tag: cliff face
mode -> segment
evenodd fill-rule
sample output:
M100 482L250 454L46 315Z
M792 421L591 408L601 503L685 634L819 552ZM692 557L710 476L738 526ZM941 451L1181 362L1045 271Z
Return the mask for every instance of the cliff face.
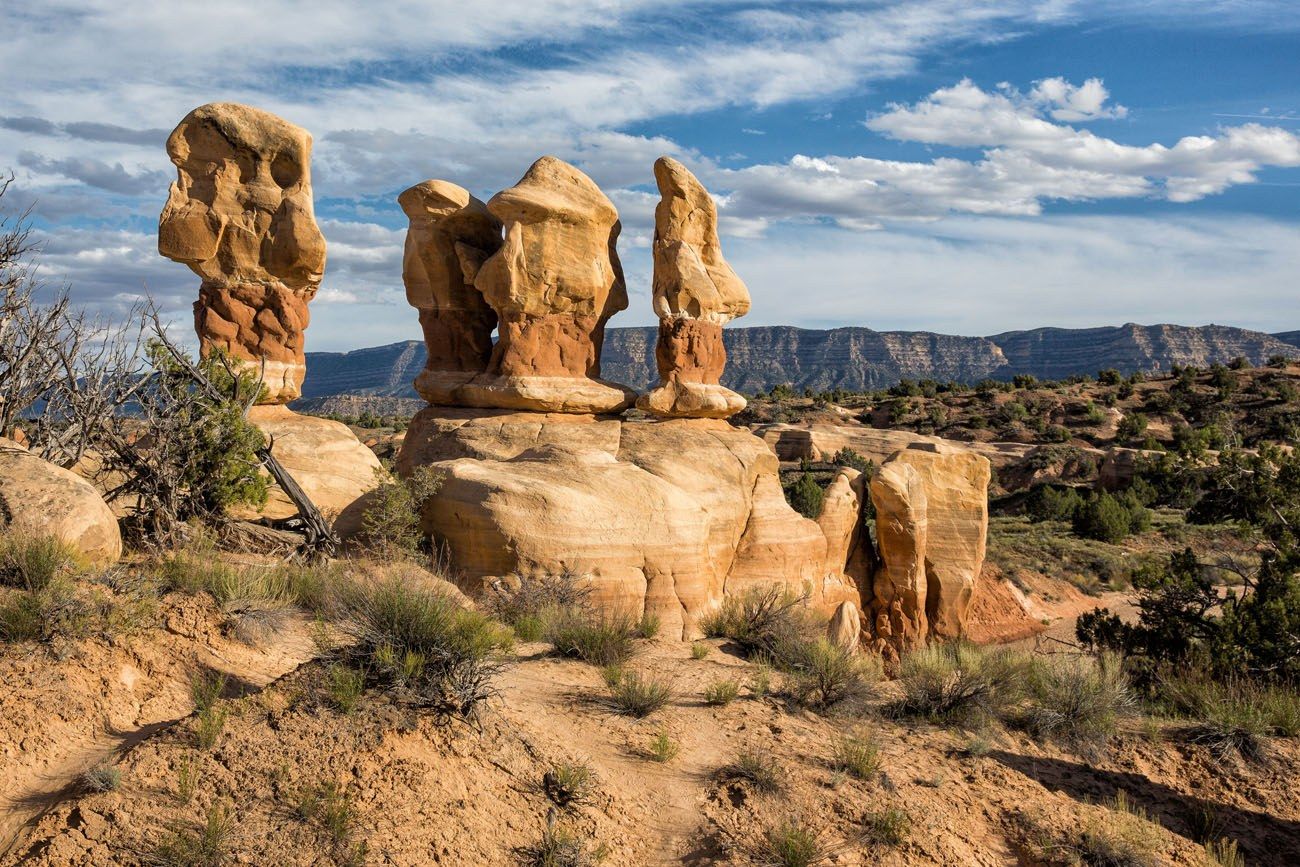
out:
M864 390L885 387L905 378L974 382L987 377L1006 379L1023 372L1051 380L1112 367L1125 373L1166 370L1173 364L1204 366L1242 356L1258 366L1274 355L1300 356L1300 331L1274 336L1228 326L1129 325L1087 329L1045 328L980 337L963 337L921 332L879 332L861 327L813 330L782 326L727 329L724 333L728 361L722 384L746 394L787 382L796 388ZM422 342L406 342L343 353L309 353L304 399L341 394L364 394L416 397L411 382L424 363L425 351ZM655 328L607 329L602 362L602 377L643 391L658 381L654 363Z

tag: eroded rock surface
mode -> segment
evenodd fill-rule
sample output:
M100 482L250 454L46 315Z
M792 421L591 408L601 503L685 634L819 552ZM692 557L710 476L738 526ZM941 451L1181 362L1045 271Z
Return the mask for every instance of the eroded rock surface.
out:
M589 577L594 602L606 610L658 614L666 635L698 636L698 620L728 595L759 585L781 584L808 595L828 615L844 600L858 601L857 586L846 573L842 520L835 519L836 538L830 542L821 525L792 511L781 492L776 458L762 441L721 421L703 419L636 422L574 414L491 411L429 407L413 418L398 460L399 474L423 465L436 465L446 477L423 517L425 530L446 547L467 593L477 596L495 578L572 570Z
M615 247L620 228L616 209L590 178L569 164L550 156L539 159L515 186L495 194L486 207L504 226L504 244L479 267L473 283L498 317L498 339L485 372L456 390L456 402L466 406L582 413L619 411L630 405L636 396L627 388L600 380L600 354L605 324L613 314L628 307L626 287Z
M311 137L306 131L270 113L236 103L214 103L195 109L180 122L167 141L167 151L178 171L159 221L159 253L189 266L202 280L194 317L203 352L218 348L261 369L268 392L265 403L285 403L299 396L305 371L303 340L309 319L308 304L319 287L325 265L326 243L314 219L310 173Z
M657 416L725 418L744 408L745 398L718 384L727 359L722 337L722 325L749 311L750 299L747 287L723 258L718 236L716 206L705 188L684 165L668 157L661 157L653 167L661 199L656 208L653 269L653 304L660 321L655 356L661 383L638 400L638 407Z
M116 517L93 486L76 474L43 460L11 440L0 438L0 527L6 531L58 537L90 561L99 564L109 564L117 561L122 555L122 541Z

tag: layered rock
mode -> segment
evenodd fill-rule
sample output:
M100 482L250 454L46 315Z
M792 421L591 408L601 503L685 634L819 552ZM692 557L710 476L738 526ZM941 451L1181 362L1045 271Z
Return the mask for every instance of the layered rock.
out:
M427 180L404 191L397 200L409 219L403 259L403 277L408 303L417 308L426 348L425 366L415 379L416 392L432 404L456 404L456 389L487 370L492 352L492 332L498 322L496 314L473 284L483 262L501 247L501 222L489 212L486 205L455 184L439 180Z
M991 473L989 460L968 450L948 445L917 443L902 450L885 462L870 483L870 494L876 510L877 543L881 564L875 574L870 608L877 649L903 650L927 638L949 639L961 636L974 589L984 562L988 524L987 493Z
M697 636L697 622L727 595L760 585L780 584L805 593L829 615L844 600L859 600L856 584L846 572L851 525L856 524L851 478L836 501L833 539L818 522L802 518L787 505L780 488L776 458L760 440L721 421L701 419L647 423L575 414L496 411L429 407L413 418L398 459L399 474L430 464L444 472L444 483L423 514L423 528L445 547L467 594L478 595L494 580L512 574L556 573L567 568L587 576L594 602L606 610L658 614L666 634Z
M479 267L473 283L498 317L498 338L485 372L456 390L456 402L465 406L567 412L616 412L630 405L635 396L629 389L600 380L600 353L607 319L627 306L626 287L615 247L620 228L616 209L590 178L572 166L553 157L541 157L515 186L497 193L486 206L504 225L504 244Z
M319 287L325 264L325 241L314 219L310 174L311 136L304 130L268 112L233 103L214 103L195 109L181 121L167 140L167 151L178 171L159 221L159 252L190 267L202 280L194 314L203 353L218 348L260 371L267 389L264 403L285 403L299 396L305 372L304 333L309 321L308 304Z
M747 287L723 258L718 236L716 206L705 188L684 165L668 157L661 157L653 167L661 199L656 208L653 250L653 306L660 320L655 356L660 384L638 400L638 407L662 418L690 417L725 418L744 408L746 402L741 396L719 384L727 358L722 336L722 325L749 311L750 299Z
M91 562L103 565L116 562L122 555L122 541L116 517L90 482L69 471L43 460L11 440L0 438L0 528L7 531L59 538Z

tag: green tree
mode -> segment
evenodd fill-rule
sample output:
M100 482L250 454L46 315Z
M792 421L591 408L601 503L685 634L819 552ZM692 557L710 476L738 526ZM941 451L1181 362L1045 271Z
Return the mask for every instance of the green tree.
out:
M807 518L815 519L820 516L824 499L824 491L809 472L804 471L796 482L788 488L786 492L788 502L794 509Z

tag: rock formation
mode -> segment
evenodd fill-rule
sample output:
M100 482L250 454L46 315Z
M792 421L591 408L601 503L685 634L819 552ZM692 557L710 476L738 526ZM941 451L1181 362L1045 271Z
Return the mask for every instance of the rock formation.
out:
M585 174L555 157L541 157L515 186L497 193L486 206L504 225L504 243L477 271L473 283L498 317L498 338L485 373L455 390L456 402L465 406L584 413L618 412L630 405L636 396L629 389L600 380L600 353L607 319L627 306L626 288L615 245L620 229L617 212L611 202Z
M750 299L746 286L723 258L718 237L716 206L705 188L684 165L668 157L660 157L653 168L661 199L656 208L653 250L653 306L660 320L655 356L661 383L637 402L638 407L657 416L725 418L745 408L745 398L718 384L727 359L722 337L722 325L749 311Z
M90 483L72 472L45 461L11 440L0 438L0 528L8 531L57 536L89 561L102 565L116 562L122 555L122 541L116 517Z
M848 479L833 508L846 513L826 522L834 533L792 511L780 490L777 459L762 441L719 420L697 419L633 422L590 415L428 407L412 419L396 467L403 475L418 466L435 465L445 474L442 486L423 516L423 528L445 547L466 592L475 597L496 578L574 570L588 577L593 601L606 610L657 614L665 633L688 638L699 634L697 621L728 595L756 586L780 584L807 594L828 615L844 600L859 601L856 583L846 572L852 526L860 521L860 504Z
M484 261L501 247L501 222L487 210L486 205L459 186L440 180L427 180L404 191L397 200L410 221L403 258L403 278L408 302L418 309L427 352L425 366L415 379L416 392L432 404L455 404L455 390L486 370L492 354L492 333L498 318L473 282Z
M265 403L286 403L299 396L305 371L303 339L308 322L308 303L318 290L325 264L325 241L314 219L310 172L311 136L304 130L267 112L235 103L214 103L197 108L184 118L168 138L167 151L178 172L159 220L159 252L190 267L202 280L194 315L203 353L218 348L261 369L267 391Z
M869 609L877 649L904 650L927 638L951 639L962 635L967 611L984 560L988 522L987 493L991 473L989 460L967 449L930 443L917 443L899 451L884 464L870 482L870 496L875 507L878 548L882 563L876 571Z

